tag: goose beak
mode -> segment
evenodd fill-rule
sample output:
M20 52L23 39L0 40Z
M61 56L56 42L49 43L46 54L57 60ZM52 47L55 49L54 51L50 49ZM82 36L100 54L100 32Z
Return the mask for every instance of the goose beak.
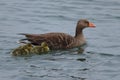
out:
M95 28L97 26L91 22L89 22L89 27L91 28Z

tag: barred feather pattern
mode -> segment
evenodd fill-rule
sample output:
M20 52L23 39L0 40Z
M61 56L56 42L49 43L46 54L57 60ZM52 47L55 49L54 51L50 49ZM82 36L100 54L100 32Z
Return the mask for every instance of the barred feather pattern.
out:
M65 49L75 47L76 45L75 46L76 40L73 36L63 33L47 33L45 34L23 34L21 35L25 35L28 41L29 41L34 45L39 45L43 42L46 42L50 48L51 49ZM74 43L74 46L73 45Z

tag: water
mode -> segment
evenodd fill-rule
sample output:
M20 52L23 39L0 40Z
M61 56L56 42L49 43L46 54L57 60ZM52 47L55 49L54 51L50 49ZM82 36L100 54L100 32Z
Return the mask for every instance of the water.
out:
M120 1L118 0L0 0L0 80L119 80L120 78L120 41L120 30ZM50 53L52 54L41 55L37 55L29 57L12 57L9 53L10 51L18 46L19 46L16 42L16 41L25 37L16 34L21 33L35 33L58 32L63 32L68 33L72 35L74 35L75 28L77 20L82 18L86 18L90 20L92 22L98 26L94 29L88 29L84 30L84 33L87 40L87 46L85 46L83 54L77 54L77 53L76 49L69 50L65 51L57 51ZM80 59L85 59L81 62Z

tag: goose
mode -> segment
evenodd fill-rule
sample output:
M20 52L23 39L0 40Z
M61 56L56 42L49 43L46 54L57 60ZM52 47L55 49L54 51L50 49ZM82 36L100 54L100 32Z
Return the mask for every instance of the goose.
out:
M87 19L81 19L79 20L78 21L76 27L75 34L76 35L72 36L66 33L55 32L40 34L32 34L22 33L19 35L23 35L27 38L19 40L21 41L25 41L26 40L30 42L31 44L36 45L41 45L42 42L46 42L48 45L48 46L51 50L62 49L67 49L80 46L86 43L86 40L83 34L83 30L86 28L94 28L96 27L95 24L94 25L91 21L90 23Z

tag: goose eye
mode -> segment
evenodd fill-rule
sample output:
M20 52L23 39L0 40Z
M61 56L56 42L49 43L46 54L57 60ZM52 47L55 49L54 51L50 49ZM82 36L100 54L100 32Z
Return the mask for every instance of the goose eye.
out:
M89 24L89 22L87 21L84 22L87 24Z
M85 23L88 27L89 23L88 20L87 22L86 20Z

